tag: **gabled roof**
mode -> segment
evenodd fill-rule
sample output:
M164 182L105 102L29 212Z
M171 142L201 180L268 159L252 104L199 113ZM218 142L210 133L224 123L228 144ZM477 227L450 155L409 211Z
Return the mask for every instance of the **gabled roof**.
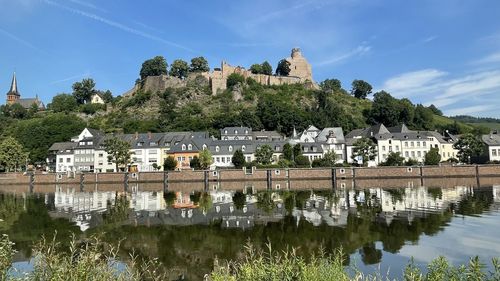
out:
M362 137L369 138L384 139L388 139L392 137L392 135L390 131L382 124L378 124L364 129L358 129L351 131L348 135L347 133L346 138L351 138Z
M496 134L490 134L486 135L482 135L482 141L488 145L489 146L500 146L500 135Z
M311 125L304 131L320 131L318 128L313 125Z
M340 127L333 127L329 128L325 128L320 132L316 138L316 142L326 142L328 137L330 133L333 133L336 139L337 139L337 143L341 143L345 142L344 134L343 133L343 129Z
M49 149L49 151L64 151L69 149L73 149L76 145L76 143L72 142L59 142L52 144Z
M387 130L392 133L406 133L411 132L405 124L400 124L400 125L392 127L387 127Z

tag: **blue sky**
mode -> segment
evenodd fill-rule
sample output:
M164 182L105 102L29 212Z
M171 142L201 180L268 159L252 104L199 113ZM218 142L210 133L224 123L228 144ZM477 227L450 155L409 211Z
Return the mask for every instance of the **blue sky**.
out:
M312 65L315 81L321 81L327 78L338 78L348 90L353 79L362 79L371 83L375 90L384 89L397 97L409 97L414 103L435 104L450 115L464 114L500 117L500 1L418 0L411 1L389 0L338 0L288 0L216 1L155 0L141 1L119 0L0 0L0 93L5 94L8 90L13 70L17 73L20 91L24 97L39 95L47 104L56 93L71 92L71 84L89 76L96 81L98 89L110 89L116 96L132 88L143 61L156 55L163 55L169 63L178 58L189 61L192 57L204 55L212 67L218 67L222 59L233 65L247 66L267 59L274 67L278 60L289 55L292 47L299 47Z

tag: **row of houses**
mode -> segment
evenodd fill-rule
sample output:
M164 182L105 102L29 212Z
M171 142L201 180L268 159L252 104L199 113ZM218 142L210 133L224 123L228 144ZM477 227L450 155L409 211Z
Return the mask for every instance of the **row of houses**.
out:
M228 127L221 129L219 138L211 137L208 132L183 132L143 133L112 135L107 135L98 130L87 128L67 142L55 143L50 148L48 162L50 170L56 172L115 172L115 165L109 161L103 144L107 138L117 137L130 143L132 157L130 165L122 168L131 171L150 171L161 170L165 159L170 156L174 157L178 162L177 169L189 169L191 160L206 148L211 152L213 159L212 168L233 167L232 158L236 150L241 150L247 162L255 161L255 152L263 145L269 145L273 151L272 162L276 163L283 158L283 149L286 144L295 145L300 144L303 155L311 161L322 158L327 153L335 153L337 163L360 163L361 159L352 159L354 143L361 138L370 138L377 144L377 155L374 160L369 162L369 166L375 166L385 161L390 152L397 152L407 160L412 159L423 163L426 153L432 148L438 148L442 162L457 157L458 152L452 145L457 141L457 137L447 133L443 135L435 131L416 131L408 129L405 125L393 127L387 127L381 124L362 129L357 129L350 132L345 136L341 127L325 128L321 130L312 125L299 134L294 130L293 136L287 138L274 131L255 131L247 127ZM490 160L500 160L500 137L495 134L483 137L483 141L489 145Z

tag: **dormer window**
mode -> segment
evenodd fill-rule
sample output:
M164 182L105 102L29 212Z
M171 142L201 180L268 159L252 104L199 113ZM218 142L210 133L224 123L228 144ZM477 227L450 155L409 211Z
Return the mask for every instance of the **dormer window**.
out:
M278 146L275 146L275 151L280 151L280 146L276 145Z
M87 145L91 146L89 145L93 145L93 142L92 141L88 141L87 144Z
M242 152L244 152L246 148L246 147L244 144L241 148Z
M158 145L157 142L150 142L150 146L157 146Z
M184 144L182 144L181 150L184 151L186 150L186 145Z
M188 150L192 150L192 145L190 143L188 146Z
M226 130L225 129L224 134L226 134L227 136L228 131Z
M81 141L80 143L79 141L79 145L83 146L84 144L85 146L85 142Z
M245 130L245 134L248 134L248 130Z
M238 134L238 130L235 130L234 133L236 136Z
M229 146L229 151L232 152L233 151L233 147L231 146Z
M218 152L220 151L220 147L218 146L217 145L215 149L217 153Z
M207 149L207 145L205 144L203 144L202 148L203 150Z
M143 142L139 142L138 141L137 146L142 147L143 146Z

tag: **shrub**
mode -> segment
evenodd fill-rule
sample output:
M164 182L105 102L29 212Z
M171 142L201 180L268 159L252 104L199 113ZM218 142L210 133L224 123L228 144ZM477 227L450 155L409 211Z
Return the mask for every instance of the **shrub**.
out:
M239 83L242 84L245 82L245 78L241 75L237 73L233 73L229 75L227 79L227 85L226 83L227 88L231 88L237 84Z

